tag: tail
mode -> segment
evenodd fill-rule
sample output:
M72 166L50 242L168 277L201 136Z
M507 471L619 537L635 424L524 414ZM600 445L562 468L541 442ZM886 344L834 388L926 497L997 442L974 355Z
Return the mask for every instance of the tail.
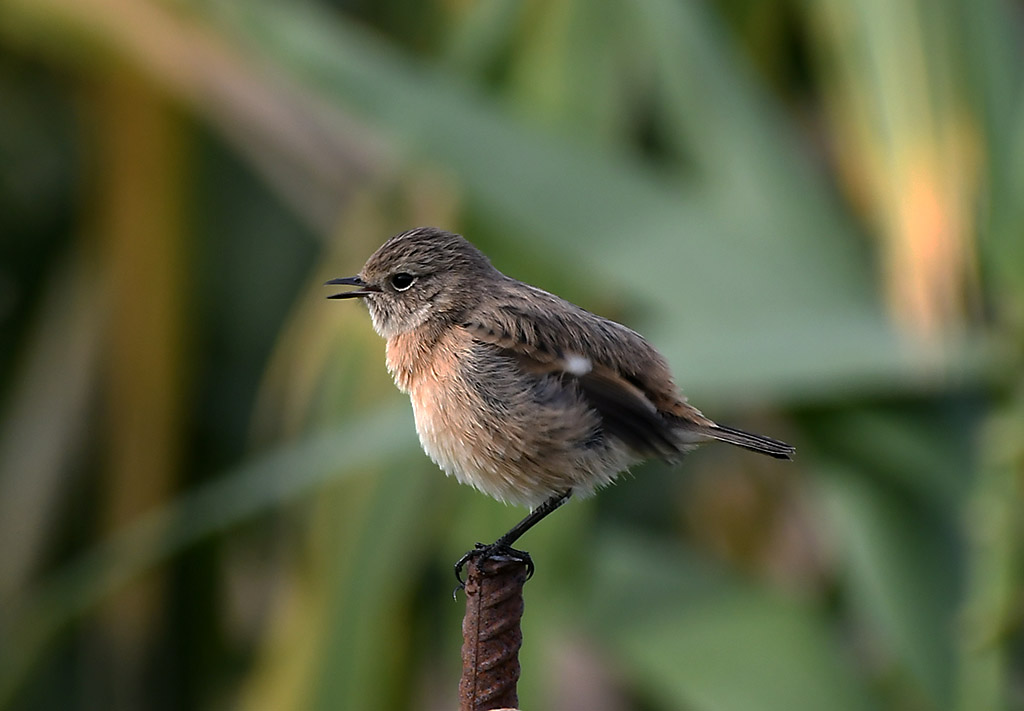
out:
M787 443L764 436L750 433L737 429L716 424L703 430L703 434L713 439L724 442L779 459L792 460L795 448Z

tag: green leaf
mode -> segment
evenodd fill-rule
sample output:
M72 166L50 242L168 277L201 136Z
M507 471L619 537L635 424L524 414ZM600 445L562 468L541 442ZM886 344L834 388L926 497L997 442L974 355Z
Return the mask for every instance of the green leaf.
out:
M429 557L425 555L433 537L428 533L436 522L440 473L418 456L413 464L389 467L367 481L363 496L335 497L328 505L331 519L321 537L332 559L324 561L330 572L327 576L328 592L316 618L319 635L311 678L309 709L368 709L398 707L409 692L402 682L403 664L413 643L403 612L413 601L415 586ZM445 603L450 601L447 588L433 591Z
M852 603L863 624L893 652L900 666L911 674L936 708L944 708L951 697L953 664L952 653L958 582L949 554L954 545L950 525L909 500L859 476L837 470L835 475L822 480L826 498L826 510L838 541Z
M392 456L412 451L415 444L408 410L404 409L365 416L344 430L319 433L261 456L140 519L59 572L47 583L18 599L5 602L3 653L0 657L0 708L4 705L42 653L65 626L136 576L197 542L342 479L358 475L364 467L380 463L382 451Z
M826 623L824 614L815 607L722 575L705 562L657 544L622 535L601 542L600 571L591 593L596 601L590 624L600 631L608 646L642 688L649 688L669 708L690 708L700 711L790 711L794 709L828 709L832 711L852 711L872 708L871 698L850 672L836 638Z

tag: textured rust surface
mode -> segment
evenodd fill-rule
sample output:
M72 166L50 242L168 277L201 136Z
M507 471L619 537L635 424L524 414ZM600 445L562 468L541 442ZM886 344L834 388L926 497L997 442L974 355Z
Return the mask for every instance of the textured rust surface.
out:
M466 611L463 623L464 644L462 649L463 669L459 689L460 711L485 711L518 705L516 688L520 673L518 655L522 642L520 623L524 607L522 592L527 576L527 567L522 561L502 556L489 557L477 556L468 562L465 588L466 600Z

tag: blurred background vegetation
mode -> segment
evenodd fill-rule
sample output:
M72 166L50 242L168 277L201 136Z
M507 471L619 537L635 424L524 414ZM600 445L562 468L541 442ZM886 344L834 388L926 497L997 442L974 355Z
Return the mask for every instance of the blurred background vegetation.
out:
M1024 709L1024 199L1024 6L1008 0L450 0L424 3L405 0L0 0L0 709L453 709L459 669L461 602L452 602L451 562L476 540L492 540L522 515L443 477L418 449L408 405L385 374L382 344L359 305L325 301L324 279L353 273L387 235L428 223L467 233L501 269L638 328L666 353L690 398L712 417L792 441L800 455L792 466L716 447L694 455L679 469L647 465L597 497L567 506L524 540L539 568L526 590L523 708L597 711L859 709L914 711Z

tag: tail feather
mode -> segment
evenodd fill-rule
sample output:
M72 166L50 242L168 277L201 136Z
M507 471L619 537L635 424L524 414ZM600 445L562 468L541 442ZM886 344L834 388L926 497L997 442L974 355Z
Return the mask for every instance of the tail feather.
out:
M781 441L764 436L750 433L734 428L717 424L704 430L705 434L711 438L779 459L792 460L795 452L795 447Z

